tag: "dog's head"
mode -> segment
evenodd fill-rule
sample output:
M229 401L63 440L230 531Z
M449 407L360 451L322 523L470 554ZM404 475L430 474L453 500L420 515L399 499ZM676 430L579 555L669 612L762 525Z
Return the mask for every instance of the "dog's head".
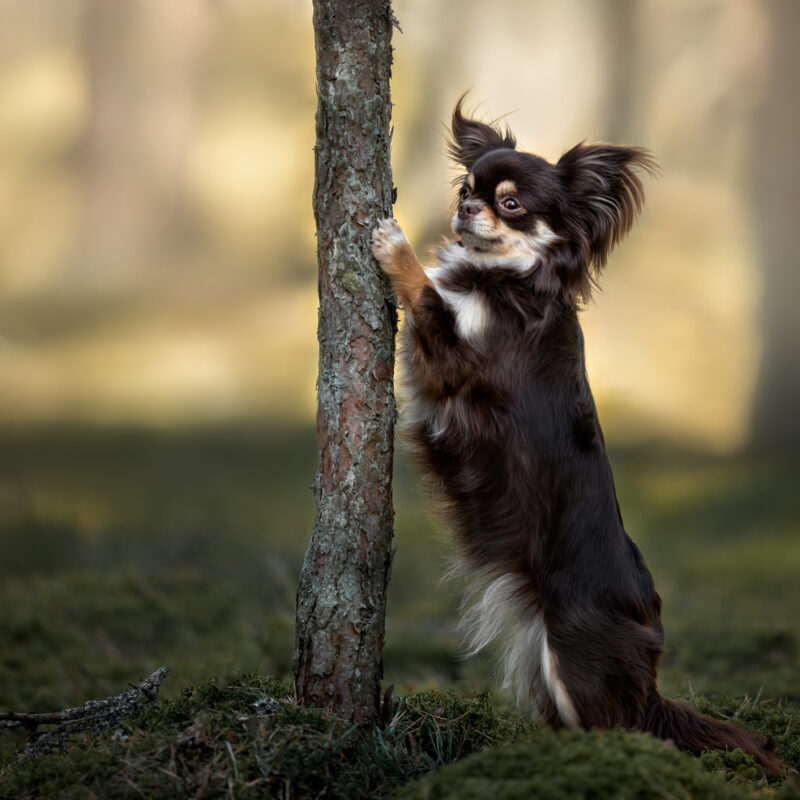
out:
M453 230L481 264L536 269L536 288L544 293L559 294L570 303L585 301L612 248L632 225L643 203L644 191L637 170L653 173L657 170L650 153L642 148L597 144L578 144L553 164L540 157L517 150L515 137L508 131L463 116L461 98L453 111L450 155L467 170L458 180L459 200L453 219Z

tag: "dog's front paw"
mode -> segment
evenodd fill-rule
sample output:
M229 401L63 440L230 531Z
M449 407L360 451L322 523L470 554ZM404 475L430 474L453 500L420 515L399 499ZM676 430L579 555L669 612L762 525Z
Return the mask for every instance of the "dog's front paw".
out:
M406 237L398 223L392 219L382 219L372 233L372 249L374 255L381 265L385 272L390 274L394 271L392 267L393 262L397 257L400 250L404 247L410 247Z
M393 219L384 219L379 222L372 235L373 252L384 273L389 279L398 299L405 307L407 312L415 313L417 304L424 289L431 283L400 226Z

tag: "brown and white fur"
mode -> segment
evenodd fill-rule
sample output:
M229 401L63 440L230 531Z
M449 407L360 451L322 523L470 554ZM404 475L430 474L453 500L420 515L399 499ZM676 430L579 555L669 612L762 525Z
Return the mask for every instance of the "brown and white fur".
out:
M512 134L463 116L460 101L453 112L451 154L465 170L452 226L457 238L438 249L438 265L425 271L396 221L384 219L373 233L373 251L405 309L404 360L410 394L406 420L411 439L445 501L447 514L469 572L485 580L463 622L473 652L500 641L505 683L534 703L544 721L554 726L643 729L696 754L708 748L743 748L772 772L780 769L771 740L702 715L658 694L656 676L663 643L659 597L641 554L623 528L613 478L584 365L583 337L577 316L615 244L628 232L643 204L643 188L638 171L654 172L655 164L645 149L580 143L554 163L518 150Z

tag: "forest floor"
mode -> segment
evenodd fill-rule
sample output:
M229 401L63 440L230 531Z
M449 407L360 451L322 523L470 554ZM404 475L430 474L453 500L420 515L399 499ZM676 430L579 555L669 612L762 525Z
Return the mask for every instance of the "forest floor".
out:
M491 775L494 797L530 797L532 784L541 797L604 796L602 786L630 786L631 797L800 796L791 774L766 783L749 760L717 755L694 759L633 734L550 735L519 715L493 681L491 657L462 660L455 631L459 586L441 581L450 548L416 476L401 457L395 473L396 553L390 590L385 657L386 686L395 685L392 712L383 730L369 738L315 712L285 704L265 714L262 704L288 693L295 586L313 517L312 483L316 460L313 429L274 430L244 427L186 432L67 428L0 433L0 711L52 711L117 693L166 664L172 671L161 690L162 703L114 733L79 736L63 751L14 766L23 735L0 730L0 797L380 797L401 784L403 797L483 797ZM661 691L777 737L780 755L796 771L800 765L800 504L798 464L766 458L722 458L653 448L611 453L626 528L645 554L664 603L667 648L661 673ZM405 784L450 762L437 776ZM534 765L561 764L555 776Z

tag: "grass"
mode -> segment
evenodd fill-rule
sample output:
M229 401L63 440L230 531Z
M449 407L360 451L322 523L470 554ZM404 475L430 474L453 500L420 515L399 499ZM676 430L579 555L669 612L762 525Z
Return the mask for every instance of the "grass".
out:
M159 703L133 722L120 727L114 736L87 736L66 754L53 753L8 769L0 786L12 796L75 797L146 798L169 800L199 796L261 797L265 796L359 798L367 799L386 795L400 785L487 746L508 742L533 728L529 720L501 716L491 708L485 696L463 698L449 692L428 691L393 699L391 718L382 728L369 732L340 721L316 709L297 706L288 699L289 683L250 675L222 684L212 681L184 691L179 699Z
M541 729L527 718L494 709L485 694L466 697L447 691L428 690L395 697L385 724L371 731L362 730L312 708L297 707L288 697L289 683L250 675L224 682L211 681L185 690L178 699L161 702L110 735L84 735L65 752L54 752L0 771L0 797L36 797L177 800L192 798L335 798L339 800L367 800L395 795L406 800L541 797L551 800L579 797L660 798L792 798L793 784L779 780L768 783L758 766L743 753L710 753L697 760L645 734L621 732L555 732ZM744 724L777 735L780 756L797 768L797 740L782 732L793 722L800 722L800 706L752 703L736 711ZM707 712L732 711L704 701Z
M164 703L113 737L86 737L68 751L10 770L20 739L8 733L0 734L0 796L23 797L37 785L38 796L113 797L166 796L314 796L331 785L350 797L377 796L449 762L460 762L408 790L410 797L470 796L464 785L480 786L480 773L509 769L523 759L541 766L557 751L567 760L585 746L602 755L619 747L615 738L562 739L531 728L492 682L491 658L461 659L453 628L458 606L458 588L440 582L450 546L427 513L416 477L400 459L395 484L397 547L387 617L386 682L396 685L395 727L367 740L330 719L257 713L248 702L286 690L256 674L289 677L295 582L313 519L314 431L241 428L174 433L71 428L0 432L0 698L0 709L53 710L115 693L166 663L173 671L162 689ZM660 683L665 694L687 696L706 710L775 734L783 758L799 767L800 549L797 464L650 451L613 454L619 497L628 530L644 552L663 598L667 648ZM790 784L764 785L729 753L688 760L678 753L665 756L675 768L674 797L695 796L678 779L693 770L734 791L792 795ZM632 746L645 774L665 752L638 738ZM282 759L293 753L316 752L321 760L303 758L300 772ZM539 788L553 779L533 769L529 776ZM508 796L526 796L533 784L522 782ZM69 774L78 788L66 794ZM591 762L600 770L606 756Z
M702 798L792 797L792 783L776 781L768 783L755 763L742 753L710 753L697 760L645 734L616 732L551 732L514 713L495 711L485 694L466 697L447 691L430 690L394 697L386 723L367 732L314 709L299 707L286 697L290 686L286 682L249 675L223 683L213 681L185 690L179 698L160 703L109 735L86 735L65 751L48 754L0 772L0 797L35 797L182 800L186 798L301 798L324 797L339 800L367 800L394 795L405 800L542 797L551 800L579 797L661 798L668 797ZM796 741L780 733L791 722L800 720L800 706L750 704L743 722L778 735L779 754L798 767Z

